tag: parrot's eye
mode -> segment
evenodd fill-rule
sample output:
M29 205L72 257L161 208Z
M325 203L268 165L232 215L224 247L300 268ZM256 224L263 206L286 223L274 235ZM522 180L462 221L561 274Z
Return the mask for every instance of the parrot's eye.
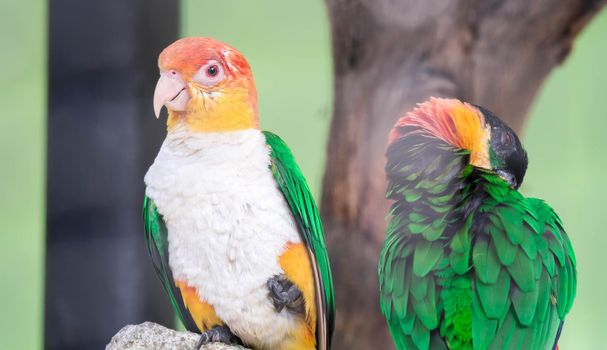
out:
M193 78L194 81L200 84L207 86L211 86L215 85L224 80L225 76L224 70L221 64L215 60L211 60L206 64L202 66Z
M218 68L217 65L212 65L207 68L207 76L212 77L216 76L218 72Z
M507 132L503 132L501 136L501 142L503 146L511 146L513 142L513 139L511 134Z

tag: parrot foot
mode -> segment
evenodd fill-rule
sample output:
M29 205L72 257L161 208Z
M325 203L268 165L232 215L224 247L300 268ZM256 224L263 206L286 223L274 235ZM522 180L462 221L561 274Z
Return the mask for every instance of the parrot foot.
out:
M199 350L203 346L209 343L215 342L219 342L227 344L232 344L243 345L240 339L235 335L231 331L228 326L223 325L221 326L216 326L205 332L201 334L200 338L196 346L195 350Z
M285 307L292 313L304 315L305 311L305 308L303 295L299 288L293 284L290 280L289 281L283 273L279 275L276 275L267 281L267 286L269 290L268 294L271 301L272 301L277 313L281 312Z

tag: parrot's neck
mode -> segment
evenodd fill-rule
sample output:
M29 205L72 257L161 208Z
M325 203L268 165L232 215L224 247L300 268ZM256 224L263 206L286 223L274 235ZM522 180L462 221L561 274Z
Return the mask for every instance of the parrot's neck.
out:
M180 158L204 157L213 154L219 154L225 157L229 157L236 156L240 153L246 153L252 148L264 139L263 135L261 131L253 128L228 132L205 132L193 131L184 123L179 123L169 130L163 145L170 153ZM228 161L225 158L221 161ZM241 150L240 152L235 150Z

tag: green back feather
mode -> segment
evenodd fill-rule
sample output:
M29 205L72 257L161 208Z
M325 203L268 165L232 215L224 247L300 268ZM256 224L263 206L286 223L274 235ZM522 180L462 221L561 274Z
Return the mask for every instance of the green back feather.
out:
M270 132L264 131L267 143L270 149L271 161L271 169L275 179L288 204L299 227L299 231L310 254L315 277L315 287L320 297L316 302L318 312L317 323L317 341L319 349L329 349L334 326L335 308L333 284L329 260L325 242L323 228L317 208L306 181L289 148L279 137Z
M397 349L552 349L563 319L570 309L575 295L575 259L571 245L559 219L551 208L541 200L525 198L493 172L477 169L468 164L469 153L453 148L441 140L418 134L410 134L390 144L387 154L388 198L395 200L390 214L386 236L379 263L381 309L386 318Z

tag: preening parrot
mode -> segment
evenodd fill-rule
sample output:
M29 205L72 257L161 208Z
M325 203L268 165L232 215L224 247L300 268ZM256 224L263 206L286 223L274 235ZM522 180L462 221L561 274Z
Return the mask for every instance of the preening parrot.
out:
M212 341L243 344L258 349L329 349L335 314L333 285L322 225L316 206L307 184L287 145L276 135L259 129L256 89L250 67L244 56L234 48L211 38L192 37L178 40L162 51L158 60L160 75L154 95L154 107L157 118L163 106L168 109L167 135L153 164L145 175L146 193L143 212L147 246L157 272L175 310L188 330L201 333L199 346Z
M565 317L570 310L576 293L576 262L573 248L557 214L543 200L524 197L518 190L527 169L527 155L515 133L489 110L456 100L432 98L418 106L399 120L390 133L386 170L388 184L387 197L393 201L379 265L381 309L398 349L430 349L434 350L485 349L555 349Z

